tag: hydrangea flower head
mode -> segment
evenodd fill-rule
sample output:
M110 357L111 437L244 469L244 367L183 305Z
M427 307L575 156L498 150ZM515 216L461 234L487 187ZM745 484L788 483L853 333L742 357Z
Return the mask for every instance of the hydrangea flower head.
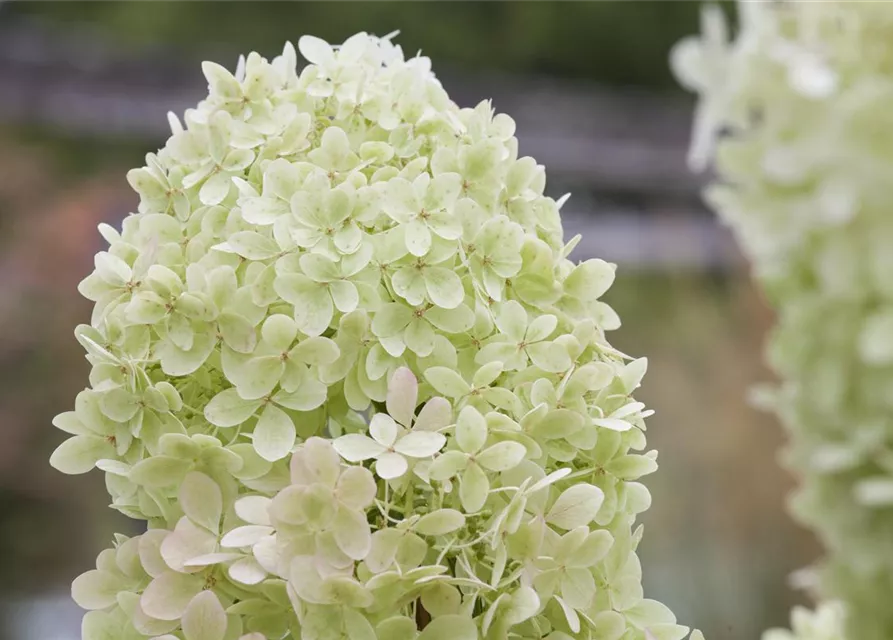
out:
M127 176L141 203L120 230L100 228L109 244L80 290L96 304L91 324L76 329L93 367L89 387L55 424L74 435L54 452L51 463L68 474L103 469L115 509L149 524L145 535L119 540L75 586L75 597L85 608L84 639L149 637L168 640L424 640L527 639L679 640L689 633L665 606L643 597L635 520L651 501L639 478L656 470L656 452L645 452L644 406L630 398L646 369L609 346L604 334L617 317L600 299L613 280L614 266L598 259L572 263L562 236L558 202L544 195L545 169L519 153L512 120L483 102L473 109L456 107L433 75L427 57L405 58L391 39L358 34L338 47L304 36L298 50L310 62L299 74L293 46L271 61L251 53L234 74L211 62L203 66L211 94L181 120L171 115L172 138Z
M889 399L893 376L893 218L889 214L893 136L889 105L893 96L893 10L885 3L739 2L741 31L731 40L718 7L705 8L703 37L681 42L671 57L680 81L700 94L692 151L693 164L700 167L713 156L718 177L705 193L708 201L735 233L778 312L778 323L770 342L768 358L781 379L779 387L760 397L775 410L791 437L785 460L802 482L790 505L796 517L816 530L829 552L811 581L819 595L843 603L819 609L813 617L802 611L794 614L794 636L768 633L767 638L839 638L845 611L848 639L883 640L893 637L893 617L887 604L893 592L893 448L893 408Z

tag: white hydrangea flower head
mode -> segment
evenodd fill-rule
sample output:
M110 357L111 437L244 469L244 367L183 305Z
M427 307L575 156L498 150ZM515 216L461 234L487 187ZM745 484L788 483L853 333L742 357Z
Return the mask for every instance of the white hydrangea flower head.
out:
M791 436L785 460L802 481L792 501L793 515L816 531L829 551L813 579L819 596L845 602L850 640L884 640L893 637L893 620L888 603L893 593L893 411L888 395L893 383L893 217L889 216L890 169L893 164L893 121L889 107L893 94L893 6L886 3L740 2L741 31L731 40L718 7L705 8L702 38L682 41L673 52L672 61L680 81L700 94L691 158L697 168L713 156L717 177L705 192L708 202L734 231L778 313L778 324L771 337L768 358L782 382L760 398L774 409ZM837 615L819 611L813 624L829 623L827 632L795 630L794 638L838 638Z
M75 585L75 597L86 609L84 640L155 637L167 640L429 640L522 639L679 640L689 633L666 607L643 596L636 548L643 533L634 520L651 502L641 477L656 470L656 452L645 450L645 407L631 398L645 372L645 359L631 360L608 345L604 331L618 325L614 312L600 300L614 279L614 266L598 259L572 263L562 236L558 202L544 195L545 169L519 153L512 120L484 102L469 110L452 103L422 56L409 59L387 38L358 34L338 47L304 36L298 49L310 63L298 74L296 50L290 45L271 62L252 52L234 74L211 62L203 66L211 94L181 120L171 115L172 138L127 178L140 196L139 212L127 217L121 231L100 227L111 248L96 255L96 270L79 287L96 304L91 324L76 331L93 367L89 387L54 424L73 435L52 455L52 464L68 474L103 469L114 508L149 525L141 538L119 539Z

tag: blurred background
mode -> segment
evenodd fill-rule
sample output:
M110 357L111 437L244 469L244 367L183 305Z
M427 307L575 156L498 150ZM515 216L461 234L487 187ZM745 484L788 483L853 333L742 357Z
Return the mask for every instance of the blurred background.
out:
M584 233L575 258L601 257L618 263L620 276L607 298L625 322L611 340L626 353L649 356L651 367L639 397L658 412L649 422L649 443L660 450L661 471L647 480L654 497L641 550L648 594L670 605L683 623L701 627L711 640L752 640L767 626L783 624L798 595L787 587L787 574L815 558L816 543L784 515L784 501L793 481L775 463L782 435L774 420L746 406L746 389L769 375L761 365L761 346L772 319L727 231L716 223L699 199L700 181L684 165L692 101L674 85L665 61L671 44L699 27L696 2L489 2L485 3L38 2L0 1L0 603L0 637L4 640L77 640L80 614L67 595L70 579L89 568L114 531L137 532L136 525L109 509L100 473L67 478L48 467L48 455L64 436L49 424L54 415L72 407L75 394L86 384L88 367L72 334L75 323L89 321L90 304L78 296L75 285L92 269L92 255L103 247L95 226L100 222L118 224L138 203L123 176L166 140L166 111L182 112L206 94L199 61L209 58L233 68L239 53L255 49L269 58L306 32L337 42L360 30L383 34L400 28L399 42L409 56L422 49L456 102L467 107L486 97L517 120L522 155L532 155L548 169L550 195L574 194L564 211L567 236Z

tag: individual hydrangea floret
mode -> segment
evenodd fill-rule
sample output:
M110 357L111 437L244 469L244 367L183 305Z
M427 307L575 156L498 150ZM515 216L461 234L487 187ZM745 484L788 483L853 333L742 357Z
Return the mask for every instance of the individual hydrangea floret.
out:
M84 620L84 640L154 638L166 640L477 640L522 639L679 640L689 634L668 609L642 594L636 517L650 505L650 493L637 479L656 470L656 452L646 452L644 406L631 398L645 371L645 360L631 360L611 347L604 334L619 322L601 298L614 279L614 266L600 260L569 261L556 201L544 195L545 169L519 153L513 122L486 103L463 109L452 103L421 55L407 60L390 39L358 34L337 47L311 37L300 38L299 51L310 63L298 72L297 52L290 44L272 62L252 53L233 74L213 63L203 65L211 94L181 120L171 115L172 138L127 177L141 198L138 212L126 218L120 233L104 224L100 230L110 245L80 288L96 304L91 324L75 331L93 367L89 387L54 424L73 435L52 456L52 464L68 474L103 469L114 508L149 525L142 537L118 540L74 586L75 599L91 611Z
M852 640L886 640L893 637L893 615L888 604L893 593L893 438L893 412L889 391L893 386L893 218L889 214L893 140L889 106L893 95L893 6L887 3L831 2L741 2L739 6L740 31L731 39L720 8L708 6L703 15L703 37L684 40L673 52L673 65L682 83L699 94L691 160L698 169L714 158L717 176L706 192L707 201L733 229L779 315L767 356L781 382L758 397L776 412L791 437L784 460L801 481L790 505L795 517L815 530L828 552L809 580L820 597L844 603L819 609L808 625L796 623L809 615L796 613L794 637L769 633L766 638L841 638L839 619L846 613L846 637Z

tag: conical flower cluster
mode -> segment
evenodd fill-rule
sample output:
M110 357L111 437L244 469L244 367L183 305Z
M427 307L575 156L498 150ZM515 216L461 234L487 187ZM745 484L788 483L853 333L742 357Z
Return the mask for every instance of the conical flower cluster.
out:
M390 39L358 34L336 48L312 36L300 39L299 50L310 63L298 74L296 50L290 45L272 62L252 53L233 75L215 63L204 64L211 94L180 121L171 115L172 138L127 177L142 201L120 230L100 228L111 248L96 255L96 269L80 287L96 305L91 323L76 330L93 366L90 386L54 424L74 435L54 452L51 463L68 474L103 469L114 508L149 525L139 538L120 538L73 587L74 598L86 609L84 640L155 638L159 640L432 640L518 639L679 640L689 633L665 606L643 597L635 520L651 501L639 478L656 470L656 452L645 451L644 406L632 398L647 363L627 358L609 345L603 332L619 325L615 313L599 300L614 280L614 266L598 259L574 264L562 236L558 202L544 195L545 169L519 153L512 120L485 103L463 110L450 101L423 56L406 60Z
M708 202L734 230L777 311L779 320L770 341L769 360L782 381L765 396L790 434L786 461L802 481L792 503L793 515L816 530L829 552L813 575L819 596L843 600L847 611L850 640L887 640L893 636L893 443L893 219L890 213L893 159L893 7L887 3L832 2L740 2L741 32L730 42L721 11L714 6L704 13L703 37L681 42L672 58L681 82L700 94L691 161L699 168L714 154L718 178L707 191ZM834 638L842 609L830 606L814 619L830 626L826 636L814 631L798 631L798 639Z

